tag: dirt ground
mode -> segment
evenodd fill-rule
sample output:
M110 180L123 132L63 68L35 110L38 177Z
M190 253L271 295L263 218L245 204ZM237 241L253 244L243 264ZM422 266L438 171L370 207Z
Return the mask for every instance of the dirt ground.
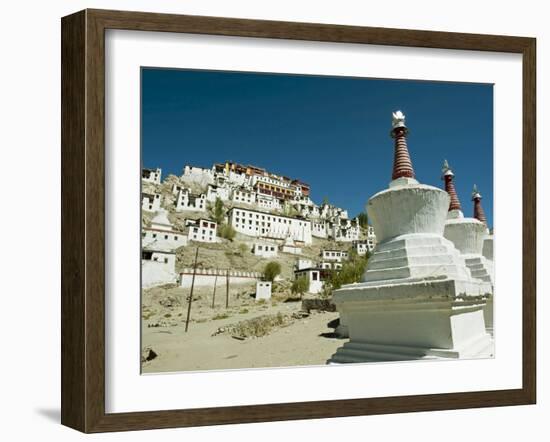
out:
M190 371L314 365L324 365L330 356L348 340L334 336L333 321L338 318L338 313L311 311L309 315L301 311L301 300L287 300L283 295L266 302L256 302L251 295L252 286L231 287L229 298L229 308L225 308L225 290L217 290L215 305L212 309L212 289L198 288L193 298L189 329L185 332L188 291L176 287L156 288L144 291L142 302L142 373L152 373L176 371ZM244 338L234 331L236 325L261 322L266 318L283 318L282 324L263 330L267 334L257 337L248 335Z

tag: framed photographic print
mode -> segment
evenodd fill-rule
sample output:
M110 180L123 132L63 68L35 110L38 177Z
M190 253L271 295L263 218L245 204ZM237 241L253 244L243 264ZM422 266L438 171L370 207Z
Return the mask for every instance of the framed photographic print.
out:
M113 431L527 404L536 399L535 304L536 261L535 40L530 38L97 10L85 10L62 19L62 423L85 432Z

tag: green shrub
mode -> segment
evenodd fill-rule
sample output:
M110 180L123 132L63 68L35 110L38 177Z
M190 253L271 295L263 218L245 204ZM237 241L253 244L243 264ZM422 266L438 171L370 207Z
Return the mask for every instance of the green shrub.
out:
M281 264L275 261L270 261L272 262L267 263L264 269L264 277L268 280L273 282L276 276L280 274L281 272Z
M304 276L300 276L293 281L291 288L291 292L294 294L299 294L301 298L302 296L303 298L303 294L309 290L309 283L308 279Z
M214 205L210 205L208 208L209 211L211 216L218 225L220 225L224 222L225 214L225 210L223 202L218 196L215 201Z
M350 254L348 261L344 262L341 269L337 271L332 271L325 283L330 289L337 289L346 284L349 284L361 281L368 262L368 257L366 256L361 257L355 254Z

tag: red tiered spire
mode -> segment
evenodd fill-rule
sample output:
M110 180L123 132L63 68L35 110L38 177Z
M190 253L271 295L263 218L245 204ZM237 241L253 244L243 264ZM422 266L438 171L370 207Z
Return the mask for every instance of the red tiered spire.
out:
M450 168L447 160L445 160L443 166L442 170L443 174L442 178L445 183L445 191L450 195L450 200L449 211L456 210L462 210L460 202L453 182L454 178L454 174Z
M408 178L415 178L415 175L410 157L407 146L406 137L408 133L408 129L405 125L405 116L401 111L393 112L392 119L392 127L391 136L395 139L394 148L394 159L392 176L392 180L405 177Z
M481 202L482 197L478 190L476 185L475 184L473 189L472 196L472 200L474 203L474 217L484 224L487 225L487 221L482 207Z

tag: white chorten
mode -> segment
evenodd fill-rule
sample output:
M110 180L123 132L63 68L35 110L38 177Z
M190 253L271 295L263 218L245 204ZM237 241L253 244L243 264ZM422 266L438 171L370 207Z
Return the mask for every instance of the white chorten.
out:
M388 361L441 358L487 357L492 355L493 341L485 329L483 310L492 287L489 283L472 278L458 250L443 235L450 199L447 192L432 186L420 184L416 180L406 141L408 131L403 113L397 111L393 116L391 136L395 139L393 174L389 188L376 194L369 199L367 210L379 243L368 263L363 282L346 285L333 292L333 301L348 328L350 341L337 350L328 363Z
M454 175L447 162L445 162L443 170L443 178L445 182L445 188L451 199L447 220L445 224L444 237L451 240L464 258L466 265L469 269L472 277L488 282L493 283L493 278L492 267L485 257L482 256L483 243L488 233L486 225L476 218L465 218L462 212L454 184Z
M151 228L153 229L165 231L172 231L173 227L167 216L167 211L164 209L160 209L156 214L151 221Z

